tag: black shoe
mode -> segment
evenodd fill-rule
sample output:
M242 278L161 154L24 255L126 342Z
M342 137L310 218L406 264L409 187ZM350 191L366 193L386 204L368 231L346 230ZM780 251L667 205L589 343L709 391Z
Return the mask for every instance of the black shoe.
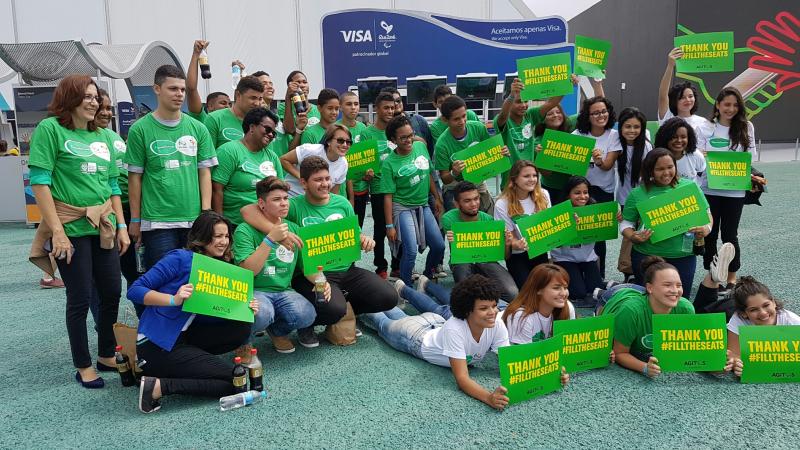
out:
M104 381L102 377L99 377L93 380L89 381L83 381L80 375L80 372L76 372L75 377L77 382L79 382L84 388L91 389L98 389L104 387Z
M139 408L142 413L150 413L158 411L161 406L159 400L155 400L152 396L155 385L156 378L143 376L140 381L139 402Z
M117 372L118 370L116 366L109 366L99 361L97 361L96 366L97 370L101 372Z

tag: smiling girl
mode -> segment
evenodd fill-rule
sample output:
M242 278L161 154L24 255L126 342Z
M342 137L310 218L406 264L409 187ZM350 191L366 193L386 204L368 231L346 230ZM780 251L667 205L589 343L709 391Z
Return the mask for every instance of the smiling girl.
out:
M706 162L702 152L697 151L697 139L695 131L684 119L677 117L673 117L664 122L656 133L655 140L655 147L665 148L668 149L676 160L676 168L680 178L695 182L699 185L701 176L706 172Z
M698 94L697 90L693 84L688 81L683 82L670 87L672 79L672 73L675 67L676 60L683 57L683 51L679 48L674 48L669 52L666 69L659 86L658 107L658 121L660 125L671 118L676 117L682 118L693 128L697 128L703 126L709 122L701 116L695 114L698 108L696 101Z
M533 270L520 291L519 295L509 304L503 315L503 319L509 331L509 341L513 344L522 344L546 339L553 336L553 321L558 320L572 320L576 318L574 306L568 299L569 293L570 276L562 267L552 264L542 264Z

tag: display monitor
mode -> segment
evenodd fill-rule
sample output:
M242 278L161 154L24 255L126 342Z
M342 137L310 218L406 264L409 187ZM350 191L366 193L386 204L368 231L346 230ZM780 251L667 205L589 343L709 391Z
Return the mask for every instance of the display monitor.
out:
M465 100L494 100L496 94L497 74L487 74L483 73L477 74L472 74L458 75L456 85L456 94Z
M363 105L373 104L377 96L384 87L392 87L397 89L397 77L370 77L357 79L357 83L360 103Z
M407 101L408 104L419 103L432 103L434 91L438 86L447 84L447 76L424 75L406 79Z

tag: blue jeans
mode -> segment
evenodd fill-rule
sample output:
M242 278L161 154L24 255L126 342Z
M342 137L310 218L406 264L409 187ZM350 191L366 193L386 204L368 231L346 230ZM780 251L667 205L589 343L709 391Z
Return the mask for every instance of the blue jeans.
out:
M254 291L254 297L259 303L259 310L255 318L251 331L250 341L252 342L255 333L267 329L272 336L286 336L293 330L305 328L311 326L316 318L316 313L312 304L301 295L294 291L289 290L282 292L266 292Z
M694 254L689 256L678 258L664 258L666 262L673 265L678 272L683 286L683 293L682 297L689 298L691 294L694 277L696 269L697 258ZM644 274L641 269L641 263L647 256L635 250L635 247L631 252L631 260L634 272L635 279L637 284L644 286Z
M421 313L428 312L434 313L446 319L452 317L450 306L450 289L436 283L428 282L425 287L426 294L406 286L404 286L400 293L402 298L406 299L411 305ZM504 311L509 304L503 300L498 298L498 311Z
M412 284L412 271L414 267L418 250L418 245L412 212L405 211L399 214L398 224L398 228L402 241L402 254L400 260L400 278L407 284ZM425 241L429 250L426 260L424 274L430 276L433 269L443 258L444 252L444 241L439 230L438 224L429 206L423 206L424 212Z
M432 330L442 327L446 320L441 316L431 313L425 313L414 316L408 316L396 307L388 311L376 313L368 313L361 316L362 321L370 328L377 331L380 337L392 347L397 350L422 359L420 348L425 335Z
M189 228L177 228L175 229L160 229L141 232L142 243L145 247L144 256L145 270L149 270L169 251L186 247ZM133 305L137 315L140 318L146 306L134 302ZM128 252L135 252L135 248L132 244Z
M608 302L619 290L627 288L630 289L634 289L644 294L646 290L643 286L635 284L629 283L622 283L601 292L597 300L597 304L595 308L595 315L599 315L600 309L604 307Z

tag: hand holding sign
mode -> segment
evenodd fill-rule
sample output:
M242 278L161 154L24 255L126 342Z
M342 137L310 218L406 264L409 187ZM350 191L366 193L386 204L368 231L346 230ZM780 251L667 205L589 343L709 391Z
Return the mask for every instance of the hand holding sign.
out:
M193 291L193 286L190 282L181 286L173 297L173 302L174 300L175 305L182 305L184 301L192 295Z
M375 242L371 237L362 235L361 236L360 242L362 251L367 252L369 252L373 250L375 246Z

